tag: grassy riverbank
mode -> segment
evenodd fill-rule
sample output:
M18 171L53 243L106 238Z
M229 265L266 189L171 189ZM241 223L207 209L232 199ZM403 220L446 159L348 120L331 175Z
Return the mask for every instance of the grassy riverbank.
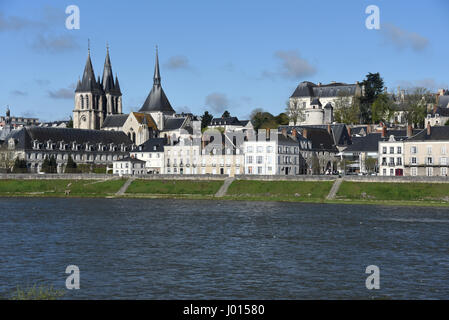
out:
M390 183L368 182L343 182L334 200L325 200L334 182L330 181L271 181L235 180L229 187L225 196L221 198L214 197L217 192L223 184L223 181L201 180L152 180L136 179L130 185L123 196L115 196L127 179L116 179L105 180L62 180L56 179L22 180L0 180L0 197L93 197L156 198L179 199L212 199L258 201L275 201L321 203L356 204L400 205L409 206L449 206L449 183Z

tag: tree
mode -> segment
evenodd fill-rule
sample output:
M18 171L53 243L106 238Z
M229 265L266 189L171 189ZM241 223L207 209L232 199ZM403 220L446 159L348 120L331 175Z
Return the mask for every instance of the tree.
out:
M27 163L26 160L22 159L20 159L17 157L14 162L14 165L12 171L14 173L27 173L28 171Z
M372 120L372 116L371 109L372 105L377 98L384 90L384 82L379 73L368 73L368 74L362 84L364 87L364 95L358 98L360 101L360 123L370 123Z
M314 153L312 160L312 174L315 175L319 175L321 172L321 167L320 162L317 155L315 154Z
M226 110L221 117L224 118L228 118L232 116L230 114L229 111Z
M65 173L76 173L78 172L77 167L77 165L73 160L71 156L72 155L69 155L65 169Z
M300 107L298 101L294 100L290 101L292 102L288 101L286 103L286 112L288 116L290 121L292 121L294 125L296 125L300 123L305 121L305 116L304 109Z
M67 128L73 128L73 120L71 115L70 118L67 124Z
M391 117L393 111L392 102L390 98L387 93L381 93L376 99L373 103L371 108L372 114L372 122L375 123L379 123L380 121L384 121L388 122Z
M285 113L281 113L275 117L275 121L280 125L289 125L289 118L287 114Z
M433 102L433 98L432 95L428 89L420 87L416 87L408 90L404 96L404 99L402 108L404 111L405 118L407 119L408 124L412 124L416 126L421 128L425 127L425 119L427 115L427 105Z
M377 166L377 162L378 162L377 158L366 157L368 158L365 159L365 167L369 173L374 173Z
M51 156L50 159L46 156L43 162L42 167L42 171L46 173L57 173L57 165L56 160L54 156Z
M449 120L447 120L444 125L447 126L449 126Z
M335 121L339 123L350 124L355 124L359 122L360 118L360 106L359 101L355 96L352 100L348 92L340 92L335 102L335 110L334 115Z
M209 114L208 110L207 112L206 110L202 117L201 124L201 128L202 130L208 126L211 122L213 118L213 115Z

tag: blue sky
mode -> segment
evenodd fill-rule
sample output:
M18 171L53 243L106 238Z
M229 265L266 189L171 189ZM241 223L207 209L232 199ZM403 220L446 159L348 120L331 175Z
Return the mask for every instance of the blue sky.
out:
M417 1L388 0L306 1L198 0L184 1L101 1L44 1L0 0L0 113L4 114L6 105L10 106L13 115L33 116L45 120L68 119L73 108L73 86L82 74L87 54L87 38L91 43L91 54L96 75L102 74L107 42L109 43L113 71L118 74L123 94L124 112L137 111L143 103L152 86L155 46L158 45L163 87L175 110L202 114L206 109L218 117L226 109L241 118L246 118L254 108L262 108L275 114L284 111L286 102L296 86L303 80L326 83L332 81L353 83L362 80L368 72L380 72L388 88L422 86L435 90L441 87L447 88L449 81L449 18L449 0ZM80 30L65 29L65 7L73 4L80 8ZM367 5L377 5L380 9L381 30L368 30L365 26Z

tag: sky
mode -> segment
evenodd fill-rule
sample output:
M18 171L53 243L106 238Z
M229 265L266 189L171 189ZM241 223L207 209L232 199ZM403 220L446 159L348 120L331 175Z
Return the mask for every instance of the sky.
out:
M77 80L83 73L90 39L91 56L96 76L102 75L107 43L109 44L113 72L117 73L123 95L123 112L138 111L152 87L156 44L159 49L162 86L176 112L190 112L200 115L207 111L219 117L226 110L242 119L246 119L254 108L261 108L274 114L285 111L286 102L298 84L303 81L327 83L334 81L352 83L363 80L369 72L379 72L388 88L423 86L435 91L440 88L448 88L449 80L449 1L443 0L410 1L396 0L294 1L210 0L170 1L152 0L104 1L55 0L51 1L0 0L0 114L4 114L8 104L14 116L38 117L41 121L63 120L70 118L74 104L74 91ZM78 6L80 13L80 29L66 29L66 8L71 5ZM380 29L367 29L365 22L369 15L365 11L370 4L379 7Z

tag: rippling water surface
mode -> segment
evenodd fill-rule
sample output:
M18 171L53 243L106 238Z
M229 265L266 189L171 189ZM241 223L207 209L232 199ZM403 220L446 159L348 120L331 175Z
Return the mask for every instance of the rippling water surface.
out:
M81 290L65 291L68 299L109 298L140 299L293 299L449 298L449 210L441 208L413 208L260 202L253 202L115 199L0 199L0 293L4 297L18 285L23 286L36 283L43 283L65 290L66 265L78 265L81 275ZM370 291L365 288L365 267L375 264L381 269L380 290Z

